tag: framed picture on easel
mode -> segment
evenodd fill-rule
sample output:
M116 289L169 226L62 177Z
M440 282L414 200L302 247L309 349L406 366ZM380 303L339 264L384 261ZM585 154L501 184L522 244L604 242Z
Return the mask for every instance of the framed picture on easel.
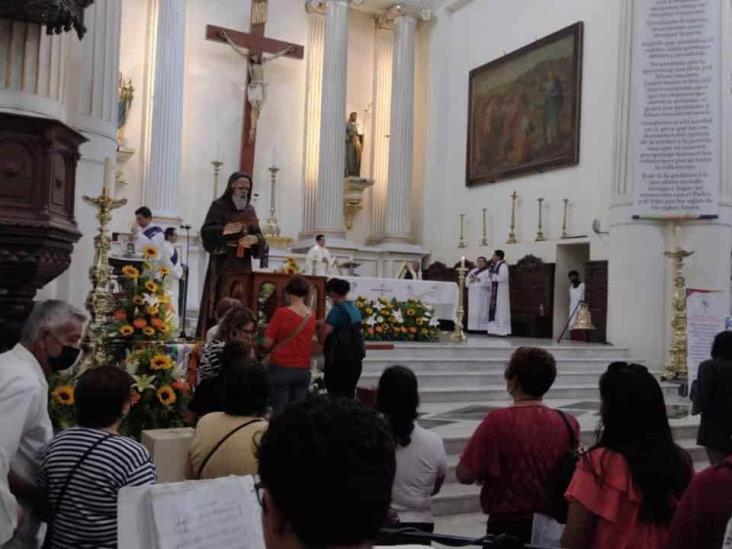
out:
M472 70L469 76L469 84L466 186L488 183L523 174L579 164L583 23L579 22Z

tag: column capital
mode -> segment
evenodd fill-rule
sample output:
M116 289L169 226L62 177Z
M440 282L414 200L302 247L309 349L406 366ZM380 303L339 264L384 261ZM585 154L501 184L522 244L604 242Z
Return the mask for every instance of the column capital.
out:
M308 13L325 15L327 6L328 3L335 2L357 5L361 5L365 0L305 0L305 8Z
M431 19L432 15L432 9L433 5L432 0L409 0L407 1L400 1L396 3L385 12L377 17L377 24L386 28L395 21L398 17L409 17L416 20L427 21Z

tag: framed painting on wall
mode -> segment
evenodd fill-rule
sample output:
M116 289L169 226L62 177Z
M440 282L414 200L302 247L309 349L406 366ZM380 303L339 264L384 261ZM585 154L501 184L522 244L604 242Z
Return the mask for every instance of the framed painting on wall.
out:
M472 70L469 76L469 87L466 186L487 183L523 174L579 164L583 23L579 22Z

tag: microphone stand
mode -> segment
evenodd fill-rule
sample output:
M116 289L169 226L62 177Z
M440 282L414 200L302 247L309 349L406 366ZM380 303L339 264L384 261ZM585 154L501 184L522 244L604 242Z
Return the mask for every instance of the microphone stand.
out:
M180 336L179 337L186 340L188 339L186 332L187 308L187 300L189 277L190 238L190 233L191 225L187 224L184 224L179 226L186 231L186 250L185 263L183 266L183 287L181 290L181 298L179 302L179 305L182 310L182 319Z

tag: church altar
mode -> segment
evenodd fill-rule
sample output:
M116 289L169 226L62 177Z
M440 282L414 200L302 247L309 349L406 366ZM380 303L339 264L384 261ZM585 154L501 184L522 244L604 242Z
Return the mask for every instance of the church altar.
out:
M454 321L456 317L456 312L458 300L458 286L453 282L426 280L400 279L392 279L365 277L338 276L351 284L351 293L349 297L353 299L360 297L372 300L380 298L395 299L400 302L406 301L410 299L419 300L428 305L434 307L438 319Z

